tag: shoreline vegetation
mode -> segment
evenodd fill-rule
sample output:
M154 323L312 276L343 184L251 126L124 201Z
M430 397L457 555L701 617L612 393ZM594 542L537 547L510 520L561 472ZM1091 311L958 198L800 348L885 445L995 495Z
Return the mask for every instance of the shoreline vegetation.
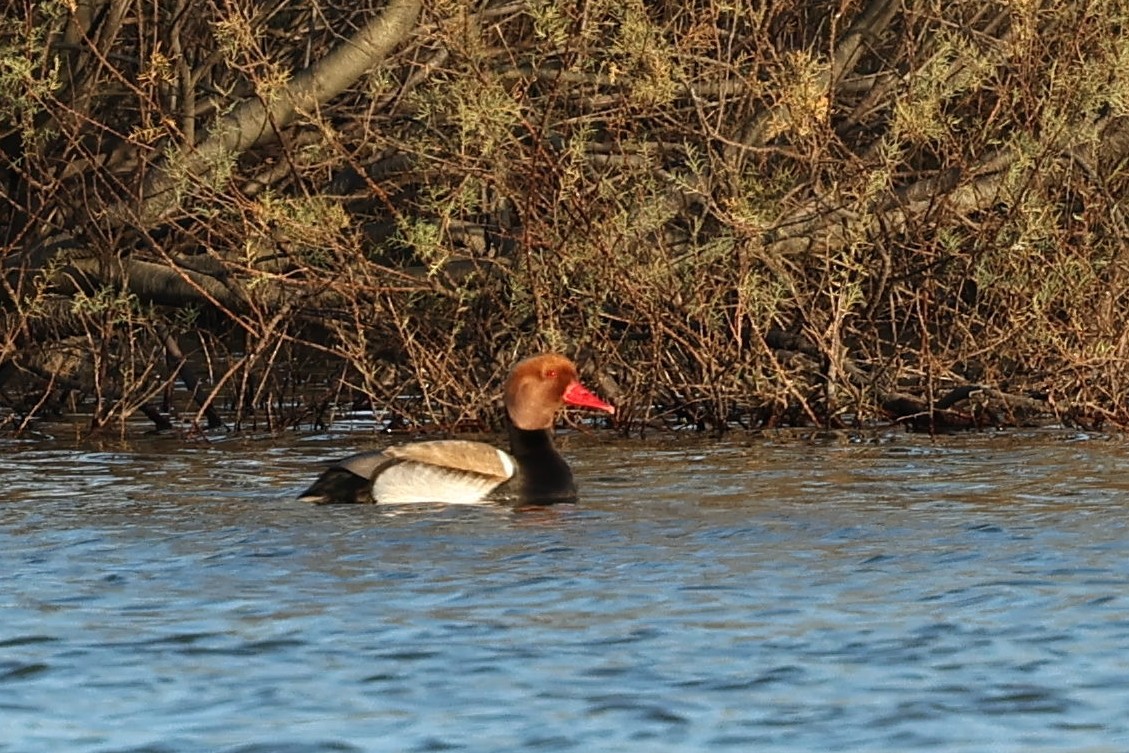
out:
M550 349L570 354L595 390L618 407L613 427L624 434L687 427L710 432L785 427L841 428L898 421L917 431L1048 425L1117 430L1129 426L1129 33L1129 3L938 0L611 2L362 0L358 3L227 1L17 0L0 21L0 433L22 433L51 417L88 412L90 434L119 433L140 413L159 430L287 431L325 428L343 411L370 410L395 431L495 429L501 379L520 357Z

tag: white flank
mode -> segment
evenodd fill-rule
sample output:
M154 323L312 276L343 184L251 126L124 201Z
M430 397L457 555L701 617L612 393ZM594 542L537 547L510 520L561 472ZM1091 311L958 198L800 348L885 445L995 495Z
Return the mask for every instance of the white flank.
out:
M513 477L516 470L516 467L512 458L509 454L499 449L496 449L497 454L507 479Z
M378 504L407 504L430 503L457 504L481 504L489 493L506 479L423 463L406 461L392 465L380 472L374 482L372 496ZM504 452L499 452L503 464L511 477L514 469L512 460Z

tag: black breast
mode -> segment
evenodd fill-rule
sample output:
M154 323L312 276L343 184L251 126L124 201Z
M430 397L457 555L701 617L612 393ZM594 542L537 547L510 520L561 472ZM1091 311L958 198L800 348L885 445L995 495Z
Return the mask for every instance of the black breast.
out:
M516 461L518 468L510 487L523 504L551 504L573 501L577 498L577 491L569 465L556 449L549 430L524 430L509 425L511 452Z

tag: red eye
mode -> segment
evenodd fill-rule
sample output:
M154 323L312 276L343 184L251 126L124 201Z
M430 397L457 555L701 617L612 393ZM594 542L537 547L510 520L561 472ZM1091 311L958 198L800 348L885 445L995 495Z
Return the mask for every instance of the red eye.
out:
M545 372L545 378L555 378L557 375L557 370L553 369L550 369Z

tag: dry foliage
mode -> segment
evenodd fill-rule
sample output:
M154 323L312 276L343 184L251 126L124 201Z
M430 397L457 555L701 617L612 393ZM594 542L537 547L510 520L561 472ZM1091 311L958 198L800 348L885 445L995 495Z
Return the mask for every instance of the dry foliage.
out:
M139 409L164 426L170 411L215 426L278 428L326 423L342 408L369 404L397 427L482 425L505 369L521 355L551 347L576 355L591 381L622 407L619 427L831 425L897 414L1005 424L1049 417L1086 424L1129 423L1129 271L1124 201L1129 141L1129 0L1086 2L923 0L615 2L329 2L19 0L0 23L0 401L12 426L93 403L95 428L118 424Z

